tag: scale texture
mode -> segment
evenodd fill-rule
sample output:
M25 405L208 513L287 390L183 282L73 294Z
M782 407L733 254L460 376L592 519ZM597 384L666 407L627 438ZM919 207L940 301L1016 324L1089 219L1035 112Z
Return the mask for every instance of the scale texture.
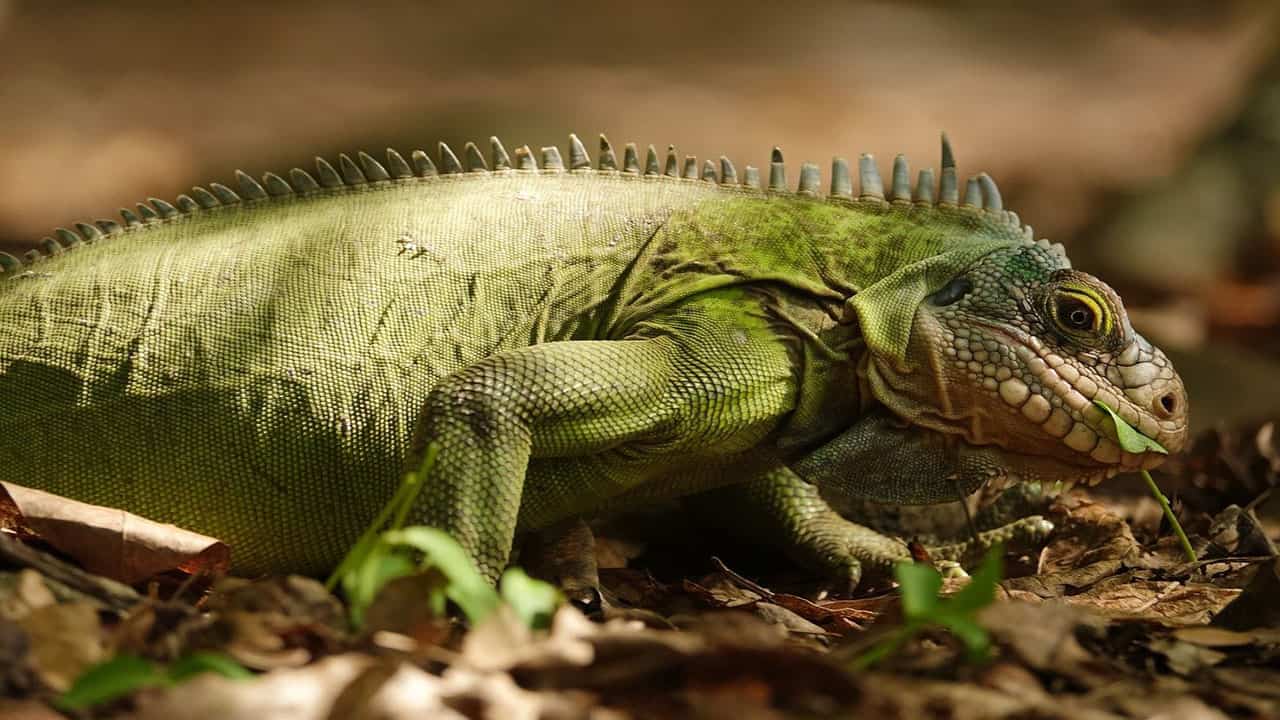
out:
M620 170L606 141L594 170L574 137L567 170L551 148L538 169L526 148L512 161L496 141L488 164L470 144L461 162L443 145L438 163L417 152L411 164L392 151L385 166L366 155L303 172L196 190L172 204L154 200L123 218L60 231L24 259L0 256L0 478L208 532L229 542L241 572L330 570L410 472L423 483L409 519L449 529L491 578L507 563L515 534L606 509L692 494L754 535L790 548L802 563L856 581L862 565L905 557L905 546L835 515L824 494L901 503L943 503L975 489L1037 480L1095 480L1160 459L1121 451L1094 398L1173 450L1186 438L1186 395L1166 358L1130 328L1119 298L1099 280L1071 269L1060 247L1032 238L984 175L970 181L962 204L948 148L938 189L930 172L910 188L900 158L887 194L872 160L864 155L856 198L847 164L835 162L831 198L816 193L816 167L803 167L799 193L785 189L780 152L765 190L748 167L741 185L731 164L677 172L674 154L660 173L652 153L643 172L631 148ZM988 541L1045 526L1022 524Z

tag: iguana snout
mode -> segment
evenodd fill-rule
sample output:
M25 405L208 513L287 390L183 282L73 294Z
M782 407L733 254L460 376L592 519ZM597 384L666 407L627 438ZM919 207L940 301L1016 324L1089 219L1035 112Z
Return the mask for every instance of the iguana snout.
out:
M1186 441L1188 404L1183 384L1166 356L1133 329L1118 295L1100 279L1069 268L1056 246L1041 243L994 252L931 294L917 310L908 349L909 370L877 361L872 384L878 399L908 422L961 437L969 444L1004 448L1010 456L1039 457L1034 474L1043 479L1080 479L1095 483L1124 470L1155 467L1165 456L1152 452L1135 454L1120 449L1109 416L1093 403L1102 401L1130 424L1174 453ZM1049 458L1058 471L1044 469Z

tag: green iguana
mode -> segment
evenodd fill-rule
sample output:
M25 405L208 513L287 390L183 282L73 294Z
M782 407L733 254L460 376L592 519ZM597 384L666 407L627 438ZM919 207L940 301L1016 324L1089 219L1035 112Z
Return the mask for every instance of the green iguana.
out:
M782 153L775 148L765 187L756 168L668 157L627 145L621 164L604 136L595 170L582 143L572 135L567 168L556 147L507 153L495 138L489 163L470 142L461 161L442 143L438 160L388 151L385 166L366 154L257 181L240 172L238 192L216 182L170 203L153 198L122 217L59 230L23 259L0 256L0 479L129 510L214 535L231 543L241 571L329 571L396 489L403 472L420 473L424 485L408 519L451 531L490 579L505 568L516 533L597 511L705 491L717 492L730 524L739 516L816 569L857 581L861 565L907 558L907 547L834 515L822 493L904 504L944 503L976 489L1029 481L1099 481L1122 470L1152 467L1161 456L1122 453L1095 399L1172 451L1185 443L1187 403L1181 382L1165 356L1133 330L1117 295L1100 280L1072 269L1060 246L1032 237L984 173L961 184L944 135L940 179L925 169L912 189L905 159L896 158L887 192L873 158L863 154L854 173L837 157L825 199L816 165L802 165L798 191L788 190Z

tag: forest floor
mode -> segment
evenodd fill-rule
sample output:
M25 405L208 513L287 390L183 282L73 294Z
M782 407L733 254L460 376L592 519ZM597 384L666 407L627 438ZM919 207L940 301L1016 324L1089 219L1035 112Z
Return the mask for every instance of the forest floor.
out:
M588 608L592 617L565 603L531 630L517 590L514 603L473 624L427 600L441 579L433 571L392 581L365 607L361 630L352 629L347 606L315 580L299 577L225 578L226 547L154 536L116 515L96 513L63 504L10 487L0 510L12 531L0 540L0 717L275 718L771 718L833 716L892 718L1280 718L1280 565L1273 542L1280 534L1268 496L1280 472L1280 438L1275 422L1200 435L1190 452L1173 460L1161 477L1201 559L1188 563L1154 500L1136 485L1073 491L1054 500L1049 515L1056 528L1044 546L1004 557L1004 580L983 573L942 581L928 571L865 582L853 596L829 593L786 566L741 573L695 547L659 542L623 568L638 547L623 541L598 543L604 604ZM133 586L86 572L60 555L130 582Z

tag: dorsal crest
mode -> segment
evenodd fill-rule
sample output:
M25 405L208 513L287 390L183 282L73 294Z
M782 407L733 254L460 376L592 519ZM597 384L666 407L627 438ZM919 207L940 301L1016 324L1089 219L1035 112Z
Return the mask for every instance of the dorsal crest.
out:
M727 156L699 165L696 156L681 156L669 145L664 164L651 144L642 166L635 143L626 144L621 169L611 142L602 134L595 168L581 139L570 134L567 166L557 146L540 148L541 166L527 145L516 149L513 160L497 137L490 137L488 161L474 142L465 144L462 161L446 143L439 143L435 161L423 150L413 150L408 161L396 150L387 148L384 164L365 152L339 155L337 166L317 156L314 173L295 167L283 176L267 171L260 180L236 170L236 189L215 182L177 197L172 203L154 197L120 212L123 223L109 219L75 223L75 229L61 227L40 241L40 249L29 250L21 259L0 251L0 277L17 275L46 258L155 225L228 206L249 205L349 191L358 187L390 186L397 183L434 181L443 176L515 173L595 173L637 177L649 181L710 184L730 192L809 198L824 202L949 208L1020 232L1028 243L1034 240L1033 230L1005 208L995 181L984 172L967 179L962 198L953 152L946 134L942 134L941 173L936 189L933 169L920 170L913 187L906 157L895 157L887 191L874 156L863 154L858 157L856 187L849 162L844 157L833 157L827 196L821 195L821 169L814 163L803 163L795 191L789 187L782 149L772 148L767 187L762 187L760 170L747 164L740 175Z

